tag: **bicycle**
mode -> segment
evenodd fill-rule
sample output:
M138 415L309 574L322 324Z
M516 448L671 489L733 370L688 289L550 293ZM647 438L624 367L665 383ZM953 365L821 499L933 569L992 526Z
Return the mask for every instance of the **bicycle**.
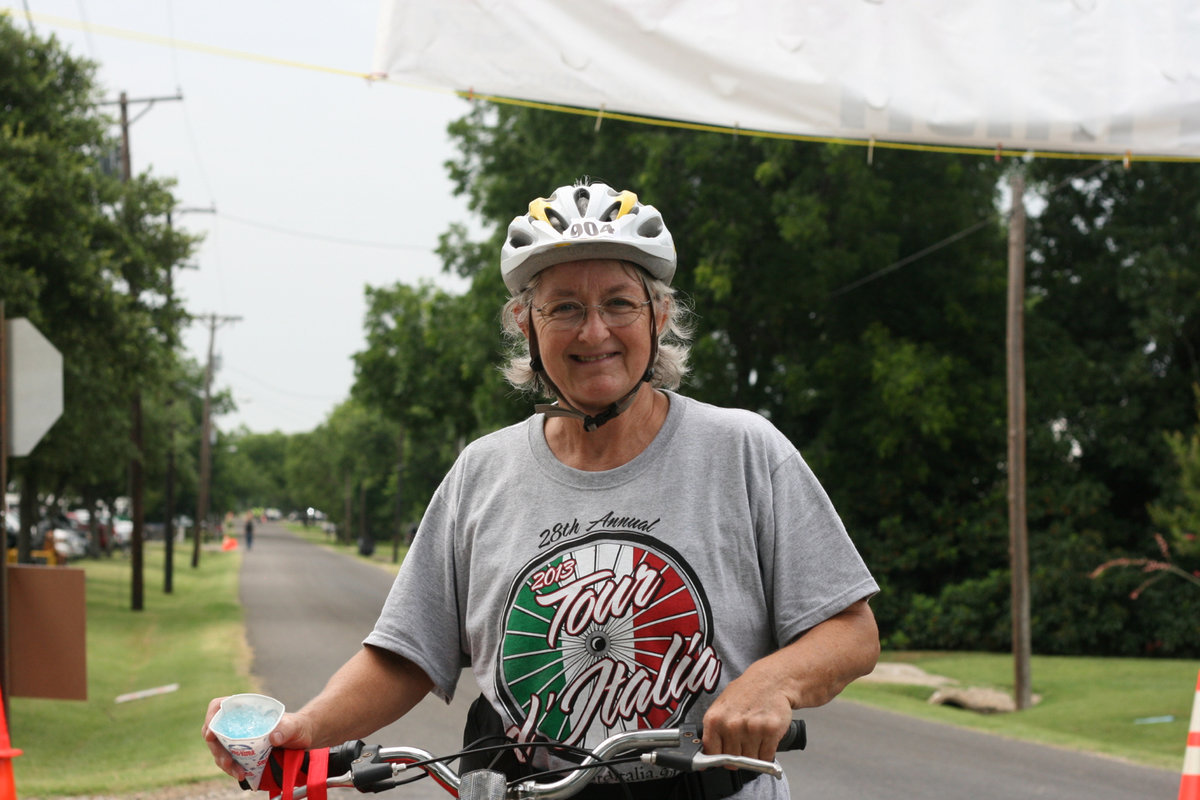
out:
M429 776L458 800L566 800L586 789L598 774L619 764L636 763L668 768L687 774L718 768L728 773L730 767L756 777L762 773L782 780L783 770L779 763L738 756L702 754L700 730L694 727L645 729L614 734L589 751L552 742L485 744L477 741L457 753L438 757L423 749L409 746L384 747L355 740L333 747L308 751L288 750L272 754L271 763L259 787L284 800L321 799L328 788L353 788L362 793L379 793ZM512 779L494 767L494 761L509 751L542 747L583 756L577 764ZM778 747L778 751L801 750L808 744L804 720L795 720ZM496 753L491 766L458 773L448 763L466 757L478 758ZM630 798L638 782L616 781ZM243 789L252 788L243 780Z

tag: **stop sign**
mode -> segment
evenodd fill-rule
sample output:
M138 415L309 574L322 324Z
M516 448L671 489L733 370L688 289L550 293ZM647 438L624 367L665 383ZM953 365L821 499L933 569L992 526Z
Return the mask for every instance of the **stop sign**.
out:
M5 340L8 358L7 404L9 455L16 457L27 456L63 411L63 383L61 354L27 319L18 318L7 321Z

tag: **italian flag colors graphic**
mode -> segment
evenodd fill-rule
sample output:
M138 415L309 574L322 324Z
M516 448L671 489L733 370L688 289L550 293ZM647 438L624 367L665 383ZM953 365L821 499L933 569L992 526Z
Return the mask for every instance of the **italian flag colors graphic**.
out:
M669 727L681 720L697 693L714 689L722 667L710 647L711 615L692 573L672 549L645 534L606 532L580 538L543 555L524 567L510 593L501 648L499 684L502 701L523 729L557 741L592 747L614 732L651 727Z

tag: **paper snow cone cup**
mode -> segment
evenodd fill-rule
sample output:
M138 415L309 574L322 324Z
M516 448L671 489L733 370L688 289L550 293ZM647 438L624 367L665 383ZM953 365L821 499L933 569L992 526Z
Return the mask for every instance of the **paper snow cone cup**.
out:
M284 711L284 706L276 699L262 695L246 693L234 695L223 699L219 710L209 724L209 728L247 774L245 780L253 789L257 789L272 749L268 735L274 730Z

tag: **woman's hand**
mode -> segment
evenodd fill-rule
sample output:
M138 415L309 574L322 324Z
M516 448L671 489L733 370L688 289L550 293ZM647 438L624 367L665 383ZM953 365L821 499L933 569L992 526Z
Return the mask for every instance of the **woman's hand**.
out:
M768 761L773 760L779 742L787 732L792 720L792 705L788 697L781 691L779 682L771 679L767 669L755 670L753 665L747 672L729 684L705 714L703 721L703 748L705 753L743 756Z
M364 646L335 673L321 693L297 712L283 714L270 736L272 747L309 750L338 744L365 736L393 722L406 713L431 690L433 683L419 666L407 659L372 646ZM209 703L202 733L218 768L241 781L245 774L209 727L224 698L216 698Z
M313 738L307 721L301 714L284 713L270 735L270 742L273 748L300 749L311 749ZM202 729L202 735L213 756L214 761L219 768L237 780L241 780L247 775L221 743L210 727L211 721L220 708L221 702L226 698L217 698L210 701Z
M836 696L854 679L871 672L879 656L878 628L865 598L810 629L790 644L750 665L745 672L730 683L707 710L703 722L704 752L773 760L779 742L787 732L793 709L823 706Z

